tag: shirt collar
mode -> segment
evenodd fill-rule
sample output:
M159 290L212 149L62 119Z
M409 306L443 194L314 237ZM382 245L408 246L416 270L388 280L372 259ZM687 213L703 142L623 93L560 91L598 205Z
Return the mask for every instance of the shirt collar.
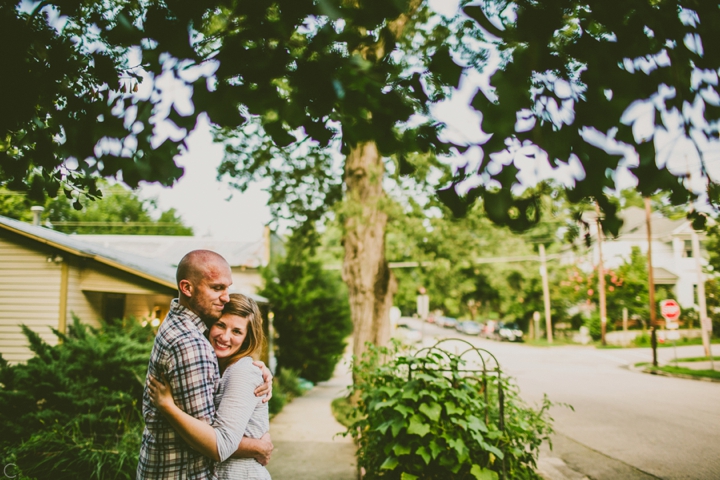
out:
M188 308L179 304L179 300L176 298L171 301L170 309L170 313L179 317L182 317L188 320L195 325L203 335L208 329L206 325L198 315Z

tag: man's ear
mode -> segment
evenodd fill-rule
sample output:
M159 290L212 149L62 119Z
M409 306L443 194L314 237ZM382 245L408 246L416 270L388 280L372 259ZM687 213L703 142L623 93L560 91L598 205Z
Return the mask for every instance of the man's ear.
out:
M193 291L193 287L192 283L188 280L184 279L180 281L178 286L179 288L180 293L186 297L192 297Z

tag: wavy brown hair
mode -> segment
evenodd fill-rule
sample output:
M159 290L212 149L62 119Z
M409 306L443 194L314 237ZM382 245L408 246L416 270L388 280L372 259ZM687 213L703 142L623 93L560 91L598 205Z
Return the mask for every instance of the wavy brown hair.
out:
M248 318L247 332L246 337L238 351L228 359L227 366L246 356L252 356L262 349L265 343L265 337L262 326L263 321L260 310L257 304L253 299L242 294L234 293L230 295L230 300L224 305L223 314L237 315L244 318Z

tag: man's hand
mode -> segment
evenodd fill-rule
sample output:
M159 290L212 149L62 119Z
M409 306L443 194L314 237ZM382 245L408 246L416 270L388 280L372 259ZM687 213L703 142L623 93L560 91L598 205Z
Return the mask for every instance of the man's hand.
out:
M265 466L269 463L272 452L274 447L273 446L269 432L263 435L258 441L258 452L254 458L262 465Z
M272 382L273 378L272 374L265 364L261 361L254 361L253 364L261 369L263 379L264 383L255 389L254 394L258 397L265 396L262 401L264 403L268 402L272 397Z

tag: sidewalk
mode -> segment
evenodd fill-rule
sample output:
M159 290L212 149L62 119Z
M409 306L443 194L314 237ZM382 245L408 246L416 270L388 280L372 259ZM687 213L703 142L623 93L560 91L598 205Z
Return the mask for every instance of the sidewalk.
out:
M356 480L355 446L351 437L343 437L336 434L345 430L335 419L330 409L332 400L345 394L346 388L352 381L347 361L341 360L336 368L334 376L329 381L320 383L304 395L295 399L284 408L270 423L270 432L274 446L274 450L268 468L273 480Z

